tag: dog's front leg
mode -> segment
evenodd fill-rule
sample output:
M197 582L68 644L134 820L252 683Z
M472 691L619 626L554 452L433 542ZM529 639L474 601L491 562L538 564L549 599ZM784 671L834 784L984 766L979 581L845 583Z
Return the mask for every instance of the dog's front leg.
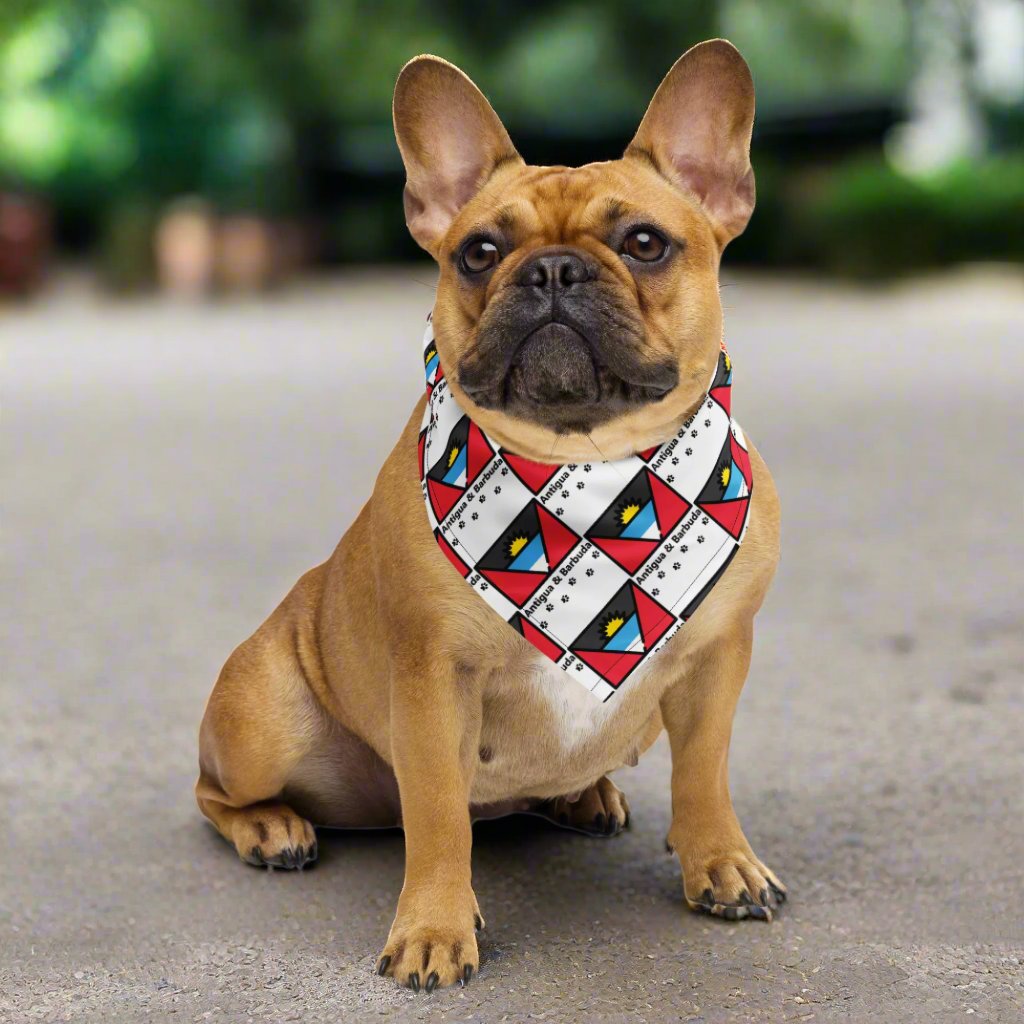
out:
M417 668L397 666L392 681L391 707L392 759L399 786L406 851L405 880L391 930L377 970L416 990L423 986L427 991L459 981L466 984L479 963L475 930L483 924L471 882L471 826L469 799L480 731L480 707L470 684L457 680L454 665L424 662Z
M735 708L749 668L752 645L752 623L737 626L699 654L693 671L668 691L662 701L662 715L670 740L672 756L672 823L668 835L667 846L678 854L683 874L685 898L691 909L712 913L728 919L757 918L770 920L776 904L786 898L786 891L775 875L756 857L741 828L732 805L728 780L728 751Z

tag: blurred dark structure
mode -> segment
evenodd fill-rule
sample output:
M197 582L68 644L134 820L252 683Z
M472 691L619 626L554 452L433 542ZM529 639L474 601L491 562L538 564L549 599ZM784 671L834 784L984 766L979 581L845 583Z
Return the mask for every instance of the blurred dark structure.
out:
M621 154L661 76L684 49L702 38L725 34L751 62L760 95L754 158L759 190L758 213L729 255L732 263L798 267L863 276L881 276L962 260L1024 260L1024 0L864 0L743 0L542 2L441 2L324 0L7 0L0 9L0 187L49 207L62 248L95 255L112 285L132 289L156 278L160 256L153 244L169 205L194 196L212 211L210 280L263 286L300 262L368 262L410 258L419 254L404 228L400 198L402 173L390 126L390 93L402 62L420 51L438 52L464 67L488 94L527 161L576 164Z

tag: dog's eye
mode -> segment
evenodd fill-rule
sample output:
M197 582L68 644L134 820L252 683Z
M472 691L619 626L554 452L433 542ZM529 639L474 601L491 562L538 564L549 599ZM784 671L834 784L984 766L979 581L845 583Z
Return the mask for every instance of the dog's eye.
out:
M648 229L640 229L632 232L624 239L621 249L621 254L635 260L642 262L655 262L663 256L667 248L667 243L656 233Z
M460 259L461 266L464 271L471 274L478 274L491 269L500 262L500 254L496 245L488 240L474 240L466 244L462 251Z

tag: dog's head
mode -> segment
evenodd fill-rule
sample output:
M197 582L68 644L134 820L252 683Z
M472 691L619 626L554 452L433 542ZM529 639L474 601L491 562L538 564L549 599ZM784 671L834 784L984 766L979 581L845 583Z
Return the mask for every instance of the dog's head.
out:
M717 268L724 246L744 229L754 206L754 180L748 156L755 101L750 72L736 48L716 39L693 47L669 70L622 159L575 168L526 166L487 100L461 70L434 56L415 57L400 73L394 99L395 132L407 172L404 209L411 234L437 260L441 271L432 324L440 357L456 400L487 433L516 452L548 463L617 458L667 439L704 393L722 340Z

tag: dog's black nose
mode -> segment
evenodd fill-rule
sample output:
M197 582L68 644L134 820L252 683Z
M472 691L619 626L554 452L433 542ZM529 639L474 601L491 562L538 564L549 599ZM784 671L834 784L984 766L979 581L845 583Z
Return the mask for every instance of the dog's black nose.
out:
M519 270L518 283L523 286L555 291L588 281L594 276L588 263L576 251L565 249L546 249L537 251Z

